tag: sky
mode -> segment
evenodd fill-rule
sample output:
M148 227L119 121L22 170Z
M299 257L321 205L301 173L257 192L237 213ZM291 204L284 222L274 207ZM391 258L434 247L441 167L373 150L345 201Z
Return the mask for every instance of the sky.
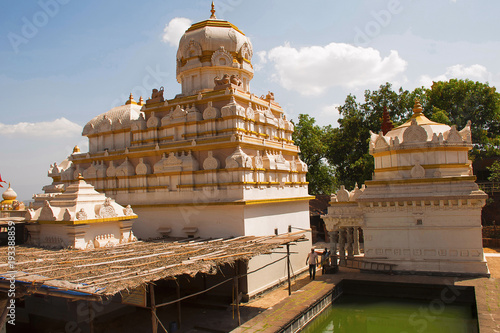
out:
M171 99L182 90L175 77L176 53L179 39L190 24L210 18L210 0L155 0L135 1L127 0L87 1L67 0L1 0L0 5L0 95L2 103L0 123L0 174L4 180L11 183L20 200L28 200L52 180L46 176L50 164L63 161L77 144L83 152L88 151L88 139L81 136L83 126L92 118L124 103L131 91L136 99L142 95L146 100L154 88L165 87L165 97ZM253 45L254 78L251 82L251 92L259 96L271 90L289 118L295 119L303 112L315 118L318 124L337 126L338 108L351 92L361 101L365 90L375 90L386 81L409 90L422 86L430 87L432 81L465 78L496 86L500 84L500 41L498 36L500 4L497 0L312 0L308 1L284 0L217 0L215 4L217 18L230 21L249 37Z

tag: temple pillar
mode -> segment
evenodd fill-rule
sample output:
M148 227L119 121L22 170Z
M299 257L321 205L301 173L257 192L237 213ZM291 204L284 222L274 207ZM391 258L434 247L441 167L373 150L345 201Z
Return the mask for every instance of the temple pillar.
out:
M348 227L347 230L347 258L350 259L354 259L353 242L353 229L352 227Z
M329 234L330 242L331 262L333 266L337 266L337 248L338 240L337 240L339 232L340 231L337 230L328 232Z
M341 266L345 266L346 264L345 250L346 236L346 229L344 228L340 228L339 231L339 265Z
M353 230L353 247L354 255L359 255L360 253L359 235L359 227L354 227Z

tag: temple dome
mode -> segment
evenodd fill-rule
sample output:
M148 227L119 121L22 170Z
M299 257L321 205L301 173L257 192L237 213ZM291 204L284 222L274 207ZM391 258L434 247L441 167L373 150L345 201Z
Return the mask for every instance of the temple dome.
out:
M216 18L214 9L212 4L212 16L207 20L195 23L181 37L177 54L177 81L182 84L182 94L191 95L201 91L212 90L214 86L214 79L226 75L237 75L242 81L242 87L245 91L249 90L249 82L253 76L253 69L251 62L253 51L252 45L249 39L243 32L230 22Z
M400 143L404 141L404 133L406 129L410 127L414 121L426 131L427 135L427 140L431 140L434 134L439 135L440 133L444 134L450 131L451 127L445 124L434 122L425 117L422 112L422 107L418 99L415 103L413 110L414 114L412 116L408 121L386 133L385 136L393 139L398 137Z
M9 205L13 203L13 201L15 201L17 197L17 194L11 187L9 182L9 186L8 188L2 195L3 201L1 202L2 206L3 204L7 204Z
M88 122L85 126L83 130L82 135L86 136L97 133L110 131L114 129L129 128L132 120L138 119L141 113L142 106L135 104L126 104L121 106L115 107L108 111L95 117Z

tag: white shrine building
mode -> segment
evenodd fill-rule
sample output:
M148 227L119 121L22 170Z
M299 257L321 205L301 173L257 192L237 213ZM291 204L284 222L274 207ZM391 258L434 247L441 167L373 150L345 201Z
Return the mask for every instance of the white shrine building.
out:
M298 158L299 148L292 142L293 124L287 120L281 107L275 100L272 93L259 97L250 92L250 82L254 74L252 63L252 44L242 31L228 21L217 19L212 7L212 16L207 20L193 24L182 36L177 53L177 80L181 85L183 92L170 99L165 98L163 87L153 90L152 97L143 102L142 96L137 103L132 96L125 103L91 119L84 128L83 133L89 140L89 151L84 153L77 149L60 165L52 165L48 174L54 181L38 199L62 191L75 181L79 173L100 192L124 205L131 205L138 217L133 226L134 234L141 239L164 237L194 237L209 238L272 235L301 229L309 230L308 186L306 181L307 165ZM268 267L254 277L249 277L245 292L251 296L283 280L286 275L286 261L282 261ZM291 262L295 274L305 269L305 259L311 245L310 240L294 246ZM248 267L249 272L283 255L264 255L250 260Z
M417 100L413 110L414 114L409 121L385 134L371 134L369 152L374 157L375 167L373 178L362 187L349 192L343 186L332 198L327 215L323 216L328 232L338 233L339 253L341 262L347 258L351 258L355 255L358 228L362 228L364 236L364 260L392 264L395 271L489 275L482 247L481 210L488 196L477 187L472 171L472 163L468 157L468 151L472 148L470 122L460 132L454 127L430 121L422 113L422 108Z

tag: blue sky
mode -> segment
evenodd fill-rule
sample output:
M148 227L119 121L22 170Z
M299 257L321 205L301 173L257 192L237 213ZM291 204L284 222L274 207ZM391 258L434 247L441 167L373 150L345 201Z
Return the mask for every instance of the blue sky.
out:
M81 137L81 129L91 118L125 102L131 91L137 99L141 94L146 98L154 87L164 86L167 98L173 98L181 89L175 78L175 58L178 39L187 22L197 22L209 18L210 1L202 0L176 1L165 0L135 1L56 0L24 1L4 0L0 5L0 91L2 103L0 123L0 173L3 179L11 182L20 199L27 200L52 180L46 176L49 164L63 160L77 144L86 152L88 139ZM309 113L322 125L331 124L335 126L338 115L336 108L350 92L361 98L365 89L374 89L386 82L409 89L454 77L467 78L496 85L500 83L500 42L498 37L500 2L492 0L475 1L471 0L368 0L360 1L318 0L304 1L221 0L215 2L217 17L231 22L241 29L253 42L255 75L250 88L258 96L271 90L290 118L296 119L299 113Z

